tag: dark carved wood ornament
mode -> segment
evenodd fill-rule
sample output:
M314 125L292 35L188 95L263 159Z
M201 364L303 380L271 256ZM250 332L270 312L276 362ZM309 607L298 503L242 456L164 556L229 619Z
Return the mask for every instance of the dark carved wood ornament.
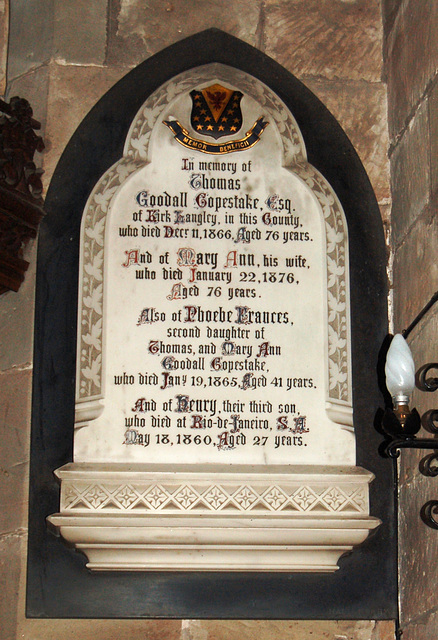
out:
M42 186L41 178L42 170L36 168L34 161L35 152L42 152L44 148L43 139L34 132L40 128L41 124L32 118L33 113L30 105L24 98L12 97L9 104L0 99L0 295L9 290L18 291L29 264L23 257L23 251L29 239L36 237L39 224L44 214L43 209Z

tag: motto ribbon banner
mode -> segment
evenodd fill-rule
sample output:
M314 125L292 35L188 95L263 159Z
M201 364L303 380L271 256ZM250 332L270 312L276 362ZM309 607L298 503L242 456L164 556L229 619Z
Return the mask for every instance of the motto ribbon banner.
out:
M262 134L269 123L264 120L262 115L254 124L252 128L249 130L244 138L223 143L209 143L202 140L191 137L186 129L176 120L172 121L168 120L163 122L174 134L177 141L182 145L188 148L195 149L204 153L219 155L248 149L252 147L259 141Z

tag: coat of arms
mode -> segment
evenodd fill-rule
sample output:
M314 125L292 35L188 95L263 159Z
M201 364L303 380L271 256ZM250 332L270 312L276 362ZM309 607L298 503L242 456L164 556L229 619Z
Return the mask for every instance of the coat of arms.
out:
M199 135L212 137L216 140L226 136L232 136L239 132L243 124L243 118L240 104L243 96L242 92L215 83L207 87L191 91L192 107L190 122L194 131ZM208 154L220 155L233 152L246 150L258 143L268 123L261 115L241 139L234 138L218 143L214 143L192 136L188 130L177 120L164 120L163 122L173 133L177 142L187 148L199 151Z
M227 135L232 135L238 132L242 126L243 119L240 104L243 93L226 88L219 84L214 84L199 91L195 90L190 93L193 103L191 115L191 125L196 132L206 136L210 136L217 139Z

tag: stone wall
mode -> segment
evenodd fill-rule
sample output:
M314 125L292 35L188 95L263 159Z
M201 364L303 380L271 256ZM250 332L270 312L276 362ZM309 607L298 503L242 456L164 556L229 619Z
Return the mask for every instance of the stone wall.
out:
M432 0L425 0L420 3L415 0L385 0L384 5L385 39L384 50L388 88L391 178L393 197L392 228L394 315L395 331L405 329L438 288L438 266L435 255L438 237L438 219L436 215L438 200L438 87L437 79L438 61L438 4ZM404 640L426 640L438 636L438 598L436 587L438 576L436 557L438 550L437 532L425 526L419 518L420 507L428 500L437 498L438 487L435 481L420 474L418 464L424 454L404 451L400 465L400 570L401 624ZM426 362L437 361L438 306L434 307L412 332L408 340L412 349L417 368ZM436 406L436 397L419 392L413 400L421 413Z
M6 88L6 81L7 53L9 18L9 0L0 0L0 96L4 95Z
M101 96L119 79L141 61L175 41L209 27L216 27L240 38L267 53L298 77L326 104L344 128L359 153L372 182L386 223L390 209L386 88L382 80L382 25L379 0L237 0L233 3L205 0L75 0L11 0L7 96L20 95L31 101L36 118L42 122L46 151L42 159L46 189L61 152L81 120ZM0 616L1 640L91 638L98 640L144 637L149 639L212 640L281 638L285 640L391 640L394 636L394 622L348 621L141 621L27 620L24 615L24 597L26 560L27 472L30 415L35 247L29 246L28 257L32 264L19 294L7 293L0 300L0 428L3 436L0 457ZM394 22L393 11L388 8L387 23ZM394 148L394 154L402 154L402 135L399 150Z

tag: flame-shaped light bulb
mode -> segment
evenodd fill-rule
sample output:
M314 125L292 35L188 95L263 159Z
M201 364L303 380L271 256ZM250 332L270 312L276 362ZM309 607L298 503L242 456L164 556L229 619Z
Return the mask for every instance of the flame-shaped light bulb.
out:
M385 365L386 383L387 388L393 399L394 405L408 405L415 385L415 366L411 351L406 341L401 334L395 334L388 351Z

